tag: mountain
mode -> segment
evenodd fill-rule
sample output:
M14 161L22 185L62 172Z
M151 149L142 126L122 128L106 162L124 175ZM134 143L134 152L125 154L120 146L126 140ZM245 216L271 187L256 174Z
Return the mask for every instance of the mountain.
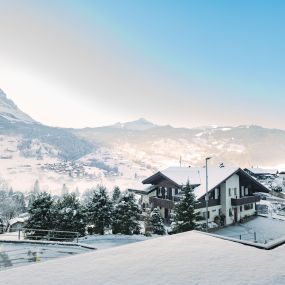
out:
M36 140L53 148L53 154L55 150L60 158L69 160L77 159L93 150L94 149L93 145L79 138L67 130L61 128L57 128L46 126L37 122L28 115L21 111L12 100L8 99L5 93L0 89L0 135L3 135L15 137L19 137L18 149L27 154L28 153L27 149L30 149L35 139ZM41 154L39 149L39 151L39 157Z
M20 110L15 104L12 100L8 99L5 93L0 89L0 116L5 119L11 122L15 122L32 123L36 123L31 117Z
M263 167L276 167L280 170L285 170L285 131L254 126L221 127L213 126L194 128L177 128L170 126L159 126L142 118L134 121L96 128L70 129L49 127L38 122L23 112L1 91L0 96L0 188L1 184L1 177L8 184L19 190L30 190L35 180L39 180L42 189L59 192L63 184L74 190L77 186L82 191L97 184L103 184L110 188L117 184L123 188L138 185L145 177L162 168L179 165L181 157L182 166L197 165L203 165L205 158L210 155L214 158L209 162L213 164L237 165L244 167L258 166Z
M150 122L143 118L141 118L139 119L134 121L123 123L117 123L112 127L116 128L128 130L142 131L154 128L156 127L156 125Z
M186 128L176 128L169 126L157 126L143 131L139 130L121 129L115 130L112 126L108 127L89 129L74 130L75 134L94 144L107 146L114 151L122 153L125 158L130 157L134 160L143 162L157 168L179 163L180 155L182 158L182 162L186 165L200 165L204 163L204 158L210 155L214 157L212 162L219 163L224 163L246 167L254 165L267 167L285 164L285 131L276 129L270 129L252 125L254 126L222 127L208 127L188 129Z

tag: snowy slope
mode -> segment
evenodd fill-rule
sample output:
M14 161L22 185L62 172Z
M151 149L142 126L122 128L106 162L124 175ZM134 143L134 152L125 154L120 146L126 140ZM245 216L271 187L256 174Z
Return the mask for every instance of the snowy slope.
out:
M0 116L11 122L16 122L33 123L37 123L32 118L20 110L15 104L12 100L8 99L5 93L0 89Z
M284 263L285 245L270 251L266 251L194 232L189 232L182 234L159 238L138 243L75 256L9 270L0 273L0 285L20 285L24 284L35 285L60 285L64 284L73 285L148 285L152 284L159 285L182 285L186 284L207 285L229 284L234 285L240 284L263 285L280 285L285 283Z

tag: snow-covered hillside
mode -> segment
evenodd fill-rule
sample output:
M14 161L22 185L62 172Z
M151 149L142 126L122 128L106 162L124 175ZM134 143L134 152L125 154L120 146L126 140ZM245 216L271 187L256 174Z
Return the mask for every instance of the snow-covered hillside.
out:
M15 104L12 100L8 99L5 93L0 89L0 116L6 119L11 122L17 122L32 123L36 123L32 118L20 110Z
M183 166L194 165L203 165L206 156L214 156L210 163L216 164L235 165L242 167L258 166L260 167L285 165L285 131L272 129L268 129L256 126L223 127L213 126L190 129L156 125L144 119L97 128L67 129L50 127L36 122L26 114L17 108L16 104L7 98L7 96L0 90L0 137L1 141L0 166L0 176L7 181L9 185L18 190L25 191L30 189L36 180L40 180L41 189L58 193L64 183L71 191L77 187L82 191L98 184L103 184L110 188L117 184L122 188L138 186L142 180L156 171L171 166L176 166L180 164L180 157Z

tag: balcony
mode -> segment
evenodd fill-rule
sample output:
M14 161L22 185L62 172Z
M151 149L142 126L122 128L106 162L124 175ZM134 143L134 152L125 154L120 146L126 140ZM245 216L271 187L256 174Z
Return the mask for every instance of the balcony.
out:
M160 198L156 197L151 197L149 198L150 202L154 208L159 207L169 209L173 209L174 207L174 202L170 200Z
M211 207L220 205L220 199L209 199L208 202L208 207ZM206 208L206 201L204 200L200 201L199 200L195 206L195 210L196 209Z
M232 198L231 201L231 205L234 206L239 206L247 204L255 203L260 201L260 197L258 196L245 196L241 198Z

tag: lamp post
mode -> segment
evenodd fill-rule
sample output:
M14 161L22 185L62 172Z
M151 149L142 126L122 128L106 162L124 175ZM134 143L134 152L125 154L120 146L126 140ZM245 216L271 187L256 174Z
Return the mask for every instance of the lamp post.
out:
M205 159L206 163L206 194L205 198L206 204L206 232L208 232L208 217L209 219L208 214L208 203L209 199L208 192L208 160L212 159L210 158L212 157L208 157Z

